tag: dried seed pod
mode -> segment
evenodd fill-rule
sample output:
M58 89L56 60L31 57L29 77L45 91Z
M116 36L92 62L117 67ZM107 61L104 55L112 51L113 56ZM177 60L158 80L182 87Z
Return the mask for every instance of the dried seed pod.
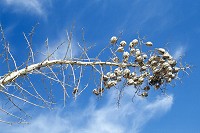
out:
M108 81L107 84L107 88L109 88L115 86L117 83L117 81Z
M168 62L164 62L162 65L164 69L165 68L169 67L169 63Z
M124 52L123 54L123 58L128 58L130 54L128 53L130 52Z
M141 60L137 61L139 66L141 67L146 65L145 64L142 59L141 61L139 61Z
M147 59L148 57L145 53L143 56L144 59Z
M146 92L144 92L140 95L143 97L147 97L148 96L148 92L144 91Z
M120 46L119 48L118 46L117 52L124 52L124 47Z
M138 56L142 55L141 54L140 50L138 49L136 49L135 55Z
M174 79L176 78L176 75L174 74L172 74L171 78Z
M165 62L165 60L161 58L159 62L161 63L161 64Z
M166 52L162 55L163 59L172 59L172 56L167 52Z
M104 88L98 88L98 93L103 93L104 92Z
M151 89L149 88L151 87L148 86L144 87L145 92L146 91L149 91Z
M176 60L168 60L168 62L172 67L176 66L177 63Z
M120 76L117 77L117 82L120 82L122 79L122 77Z
M167 82L170 83L172 79L170 78L166 79Z
M76 86L73 90L72 94L75 95L78 93L78 88Z
M135 71L134 73L133 71L131 74L131 77L135 77L136 75Z
M111 73L110 76L111 79L116 79L117 77L115 73Z
M134 82L138 82L139 77L135 77L137 76L133 77Z
M137 62L143 62L143 60L142 56L137 56L136 59Z
M160 86L161 85L157 84L154 86L155 90L156 90L160 88Z
M109 78L110 78L111 72L107 72L106 76Z
M151 63L151 66L157 66L158 62L153 60Z
M162 55L166 52L164 48L157 48L156 51L157 49L158 53Z
M153 46L153 43L149 41L147 43L146 41L146 46Z
M146 71L147 67L146 66L142 66L140 69L140 71Z
M126 66L126 63L122 62L122 65L121 63L120 67L125 68L126 68L127 64Z
M109 78L107 75L103 75L103 81L107 81Z
M156 56L154 56L154 55L150 57L148 61L150 62L155 60Z
M93 93L96 95L99 95L99 93L97 89L93 89Z
M180 69L181 68L175 67L173 69L173 73L177 73Z
M130 75L130 71L127 67L125 70L124 68L123 75L124 73L124 78L128 78Z
M123 60L124 63L128 63L128 58L126 58L124 59Z
M172 72L168 72L167 75L167 76L171 78L172 76Z
M112 62L118 63L119 62L119 58L118 57L114 57L112 60L114 61Z
M153 70L153 73L156 75L160 73L160 69L155 68L157 69Z
M150 75L149 74L148 72L144 72L141 76L144 78Z
M112 44L116 44L117 40L118 40L116 36L113 36L110 40L111 45Z
M144 79L143 77L139 77L138 79L139 83L141 83L145 80Z
M126 45L126 41L121 41L120 44L120 46L124 47Z
M168 66L170 67L166 67L168 68L166 69L168 72L172 72L173 68L172 70L172 67Z
M128 85L133 85L134 84L134 80L132 79L128 79L127 82Z
M136 39L134 39L134 41L133 39L131 43L130 41L129 47L132 48L138 44L138 40Z
M135 48L131 48L130 51L131 55L132 54L136 51Z
M114 72L116 75L117 76L121 76L122 75L122 71L119 67L115 69Z

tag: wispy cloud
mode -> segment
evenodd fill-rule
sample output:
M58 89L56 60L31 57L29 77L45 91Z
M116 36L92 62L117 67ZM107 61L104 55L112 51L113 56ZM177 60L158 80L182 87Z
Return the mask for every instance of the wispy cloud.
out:
M96 106L98 104L94 99L90 100L89 104L83 108L77 108L78 111L67 113L57 113L53 112L51 113L43 114L34 119L31 124L24 127L14 127L4 128L4 133L18 133L16 132L25 133L27 132L32 133L42 133L46 132L51 133L94 133L103 133L101 132L110 133L138 133L142 130L143 126L147 123L153 118L157 118L166 113L171 107L173 103L173 96L167 97L158 97L153 101L151 102L145 99L137 98L134 99L134 103L131 102L131 100L124 97L121 102L121 106L118 110L116 107L113 91L112 94L107 96L108 99L104 105L100 108Z
M79 48L75 38L74 36L72 40L71 41L71 48L69 47L69 43L67 39L67 36L64 36L64 32L63 35L59 36L56 38L52 38L48 39L48 49L46 48L45 43L45 41L43 46L41 46L39 51L42 51L40 52L44 54L40 54L38 58L38 61L41 61L47 58L47 56L53 53L53 54L50 59L64 59L65 55L68 58L72 56L72 57L76 57L80 51L80 48ZM67 48L68 49L68 53L67 50ZM67 52L67 55L66 53Z
M31 13L44 16L46 15L45 9L45 5L46 6L51 2L49 1L47 2L46 0L42 1L38 0L2 0L4 4L5 5L10 8L12 8L12 11L18 12L29 11L27 12Z
M181 46L179 46L175 51L173 55L173 56L175 59L179 59L181 57L185 55L186 49L185 47Z

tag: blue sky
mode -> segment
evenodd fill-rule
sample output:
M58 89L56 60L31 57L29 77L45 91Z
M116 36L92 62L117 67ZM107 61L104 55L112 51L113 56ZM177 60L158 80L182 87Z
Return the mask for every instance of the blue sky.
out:
M31 125L19 125L9 126L4 124L0 124L1 133L13 133L17 132L24 133L31 132L65 133L63 132L76 133L82 132L87 133L130 133L147 133L151 132L156 133L187 133L189 132L196 133L200 132L199 122L200 118L199 81L199 60L200 54L199 50L200 26L200 2L197 0L192 1L186 0L154 0L150 1L146 0L86 0L59 0L55 1L51 0L43 0L42 2L38 0L0 0L0 21L4 28L7 39L10 43L12 52L19 64L24 62L26 51L21 49L26 49L26 43L23 37L23 32L28 33L36 22L40 23L36 30L34 37L34 44L33 48L40 51L44 51L44 42L48 36L51 49L53 49L66 38L66 29L70 29L73 24L75 25L73 40L74 44L77 42L81 42L82 28L84 28L85 38L87 45L96 44L96 50L100 49L106 46L112 36L117 35L123 30L123 40L131 40L137 37L137 31L141 36L145 36L154 43L155 47L163 47L168 42L167 48L174 56L184 55L184 61L194 66L189 76L185 76L174 88L168 85L168 91L169 97L166 97L157 92L150 98L144 99L136 98L134 103L131 102L130 88L125 91L126 94L121 101L121 106L118 110L116 106L115 92L112 90L104 95L101 100L97 100L95 96L88 94L82 94L77 101L69 103L69 108L62 109L62 105L58 105L57 111L37 110L30 112L34 116L30 121ZM74 56L78 54L77 46L74 46ZM62 49L56 56L58 59L63 53ZM5 68L1 66L2 71L0 73L2 75L6 72ZM95 52L90 51L89 55L96 57ZM37 61L41 60L39 56Z

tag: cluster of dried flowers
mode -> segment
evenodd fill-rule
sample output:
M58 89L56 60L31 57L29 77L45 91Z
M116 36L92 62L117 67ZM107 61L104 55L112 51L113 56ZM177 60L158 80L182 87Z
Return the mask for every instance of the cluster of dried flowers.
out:
M114 36L113 36L110 41L111 44L117 46L116 51L115 57L113 57L112 61L119 64L114 70L106 73L102 75L102 79L103 85L101 88L95 89L93 91L94 94L98 95L103 93L104 92L104 88L109 89L112 87L116 86L117 84L123 80L126 86L133 86L136 88L140 88L140 91L142 91L139 95L143 97L147 97L148 96L148 92L150 88L154 88L155 90L159 89L168 83L172 82L172 80L177 78L178 76L178 72L183 69L181 67L177 67L177 62L168 52L168 51L163 48L155 48L154 50L150 50L146 53L141 50L141 46L144 45L149 48L153 46L153 43L149 41L148 42L144 42L138 39L135 39L130 42L128 47L126 41L121 41L118 45L118 38ZM123 56L118 58L117 53L123 53L119 55Z

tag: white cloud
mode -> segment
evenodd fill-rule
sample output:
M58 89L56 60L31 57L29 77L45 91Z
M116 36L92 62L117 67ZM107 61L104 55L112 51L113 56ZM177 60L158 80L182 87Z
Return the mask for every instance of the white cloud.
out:
M44 16L46 14L45 11L45 6L46 6L50 3L49 1L47 2L46 0L42 1L38 0L2 0L4 4L12 9L12 11L18 12L21 11L19 12L28 11L30 13L31 13Z
M4 133L28 133L26 132L33 133L42 133L46 132L51 133L94 133L134 133L139 133L147 122L148 122L153 118L157 118L166 113L171 107L173 103L173 96L167 97L158 97L153 101L151 102L146 99L139 98L135 98L133 103L131 102L131 98L128 96L122 98L121 106L118 110L116 107L116 101L113 91L112 96L108 95L106 103L101 107L96 106L100 102L96 102L93 98L88 105L83 108L77 108L77 110L69 113L54 113L56 112L42 114L33 120L30 125L27 125L23 127L15 127L15 126L7 128L4 125Z

